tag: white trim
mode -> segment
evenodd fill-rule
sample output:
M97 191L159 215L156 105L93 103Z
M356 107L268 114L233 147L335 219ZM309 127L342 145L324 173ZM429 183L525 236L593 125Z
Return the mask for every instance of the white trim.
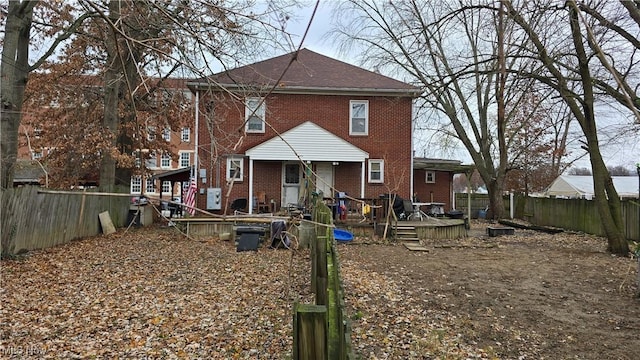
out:
M289 161L336 162L364 162L369 156L369 154L350 143L346 140L309 121L308 121L281 134L281 136L272 138L247 150L245 154L252 159L257 160Z
M369 159L368 162L368 182L371 183L384 183L384 160L382 159ZM380 179L373 179L372 176L372 164L379 164L379 167Z
M244 173L244 160L242 157L236 156L229 156L226 160L226 164L225 177L227 182L232 181L237 182L241 182L243 181ZM237 166L240 170L236 177L233 180L230 175L230 171L232 167L232 162L238 162Z
M349 117L349 134L352 136L367 136L369 128L369 100L350 100ZM354 116L353 111L354 105L364 105L364 131L354 131L353 126L354 120Z
M247 133L265 133L265 128L266 103L263 98L255 97L248 97L245 101L245 129ZM250 123L249 118L252 113L254 113L255 117L259 118L261 127L260 129L250 129ZM257 104L256 109L249 106L249 102L256 102Z
M248 210L249 214L253 214L253 179L254 163L253 159L249 158L249 173L248 177L249 185L248 206Z
M160 161L160 168L165 169L171 168L172 162L171 155L167 153L163 153L161 156ZM164 161L167 160L168 160L168 164L166 165L164 165Z
M431 170L426 170L425 173L425 183L429 183L431 184L436 182L436 172ZM433 179L430 182L429 179L429 174L432 174Z

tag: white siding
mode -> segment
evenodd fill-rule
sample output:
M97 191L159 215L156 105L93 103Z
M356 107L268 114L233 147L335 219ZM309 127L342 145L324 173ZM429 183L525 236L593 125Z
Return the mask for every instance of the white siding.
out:
M296 153L300 156L301 160L307 161L348 162L361 162L368 158L369 154L339 137L311 122L308 121L282 134L282 139L278 137L273 138L246 151L246 155L255 160L298 160ZM295 153L291 148L295 148Z

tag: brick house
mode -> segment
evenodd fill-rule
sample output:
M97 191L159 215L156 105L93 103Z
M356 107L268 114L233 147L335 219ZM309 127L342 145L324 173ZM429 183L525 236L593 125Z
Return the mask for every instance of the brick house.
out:
M337 191L354 198L378 198L381 194L394 192L407 199L412 195L412 134L413 100L421 93L419 88L304 49L296 53L288 54L216 74L208 78L188 82L187 86L196 94L196 127L198 131L198 186L197 207L210 210L224 210L229 202L238 198L252 199L245 210L251 213L259 211L256 202L266 202L268 209L275 210L299 203L305 183L310 182L312 191L322 192L325 197L333 197Z

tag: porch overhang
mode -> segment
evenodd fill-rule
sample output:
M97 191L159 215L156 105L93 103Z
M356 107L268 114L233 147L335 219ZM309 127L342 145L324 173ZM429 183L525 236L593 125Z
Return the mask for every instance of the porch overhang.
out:
M297 160L308 161L351 162L363 162L370 156L367 152L355 146L312 122L308 121L283 133L278 138L277 136L246 151L245 155L254 160L299 161Z

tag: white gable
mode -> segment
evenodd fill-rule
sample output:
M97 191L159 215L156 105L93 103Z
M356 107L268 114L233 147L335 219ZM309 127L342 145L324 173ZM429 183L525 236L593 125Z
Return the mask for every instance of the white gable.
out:
M351 144L345 140L324 129L312 122L308 121L281 134L281 138L277 136L246 151L246 155L255 160L280 160L284 161L291 160L315 161L358 162L363 162L369 157L368 153Z
M594 195L593 176L561 175L551 184L545 193L548 196L559 196L591 199ZM613 176L612 179L617 192L620 197L638 197L638 187L637 178L632 176Z

